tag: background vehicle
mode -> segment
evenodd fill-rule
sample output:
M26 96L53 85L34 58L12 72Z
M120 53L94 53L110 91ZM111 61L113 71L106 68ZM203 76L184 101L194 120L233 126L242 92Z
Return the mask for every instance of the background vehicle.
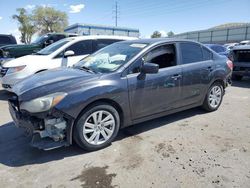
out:
M35 54L21 57L7 62L3 65L1 69L2 83L3 88L11 91L11 89L15 83L33 74L50 69L56 68L61 66L65 63L69 66L71 66L79 61L83 58L92 53L102 48L115 42L126 40L130 40L135 39L130 37L112 36L80 36L78 37L74 37L63 39L43 49ZM67 60L64 58L62 63L62 57L67 57Z
M15 37L11 35L1 34L0 35L0 47L5 45L12 44L17 44Z
M232 50L234 46L240 45L238 44L240 43L228 43L223 45L227 50L228 51Z
M246 41L242 41L238 44L243 45L250 45L250 40L244 40Z
M8 58L8 59L21 57L22 56L31 54L36 52L55 42L64 38L77 36L76 34L62 33L50 33L43 35L30 44L20 44L6 45L0 48L0 58Z
M10 101L10 111L16 125L35 131L33 135L33 146L43 149L49 149L72 144L73 138L79 146L87 150L96 150L104 147L112 142L121 128L137 123L198 106L202 106L208 111L216 111L221 104L228 78L231 74L232 68L232 62L227 62L227 58L219 55L199 43L184 40L164 39L149 39L145 40L126 41L113 44L87 57L75 65L74 69L55 69L37 74L26 79L14 86L13 91L15 95Z
M224 56L228 57L229 52L223 45L215 44L206 44L204 45L211 49L217 53L221 55L226 55Z
M241 45L234 47L230 55L232 58L234 66L233 71L233 79L237 80L241 80L244 76L250 76L250 45Z

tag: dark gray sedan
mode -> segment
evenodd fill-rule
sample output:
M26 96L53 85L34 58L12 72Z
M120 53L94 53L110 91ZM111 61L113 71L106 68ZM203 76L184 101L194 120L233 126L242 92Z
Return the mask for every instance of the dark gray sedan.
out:
M32 137L32 146L47 150L72 144L73 140L83 149L91 151L102 148L110 144L116 137L119 129L130 125L191 108L201 106L208 111L214 111L218 109L222 101L228 78L232 75L232 64L227 58L219 55L199 43L185 40L163 39L148 39L115 43L93 54L79 62L74 68L55 69L37 74L17 84L13 89L15 94L9 101L10 112L16 125L25 128Z

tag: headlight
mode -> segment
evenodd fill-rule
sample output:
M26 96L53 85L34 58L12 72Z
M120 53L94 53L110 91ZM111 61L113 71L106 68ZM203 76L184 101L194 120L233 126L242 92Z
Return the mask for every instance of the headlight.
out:
M3 57L5 57L5 58L9 56L9 51L3 51Z
M27 65L22 65L24 66L10 67L8 69L7 74L15 73L20 71L24 69L26 66Z
M25 110L32 113L35 113L47 111L59 103L67 94L68 93L62 93L61 92L52 94L46 96L31 100L31 101L21 103L20 108L21 109Z

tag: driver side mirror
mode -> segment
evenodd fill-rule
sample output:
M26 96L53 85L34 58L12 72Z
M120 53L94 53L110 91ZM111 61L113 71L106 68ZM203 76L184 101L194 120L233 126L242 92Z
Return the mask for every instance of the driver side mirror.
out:
M69 50L65 52L63 56L64 58L72 56L74 56L75 53L73 52L75 51Z
M73 56L74 56L75 53L73 52L75 51L69 50L67 51L63 54L63 56L61 66L62 67L67 67L68 61L68 57Z
M150 63L144 63L144 64L141 68L141 73L146 74L155 74L159 72L159 65L158 64Z

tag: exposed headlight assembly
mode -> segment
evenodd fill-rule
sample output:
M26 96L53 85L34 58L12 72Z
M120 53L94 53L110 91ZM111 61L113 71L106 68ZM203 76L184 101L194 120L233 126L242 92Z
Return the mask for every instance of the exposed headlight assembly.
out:
M15 73L20 71L24 69L26 66L27 65L21 65L23 66L9 67L8 68L7 74Z
M7 58L9 55L9 51L3 51L3 57Z
M31 113L35 113L44 112L49 110L60 102L67 94L67 93L58 92L58 93L51 94L46 96L31 100L32 101L22 102L20 105L20 109L25 110Z

